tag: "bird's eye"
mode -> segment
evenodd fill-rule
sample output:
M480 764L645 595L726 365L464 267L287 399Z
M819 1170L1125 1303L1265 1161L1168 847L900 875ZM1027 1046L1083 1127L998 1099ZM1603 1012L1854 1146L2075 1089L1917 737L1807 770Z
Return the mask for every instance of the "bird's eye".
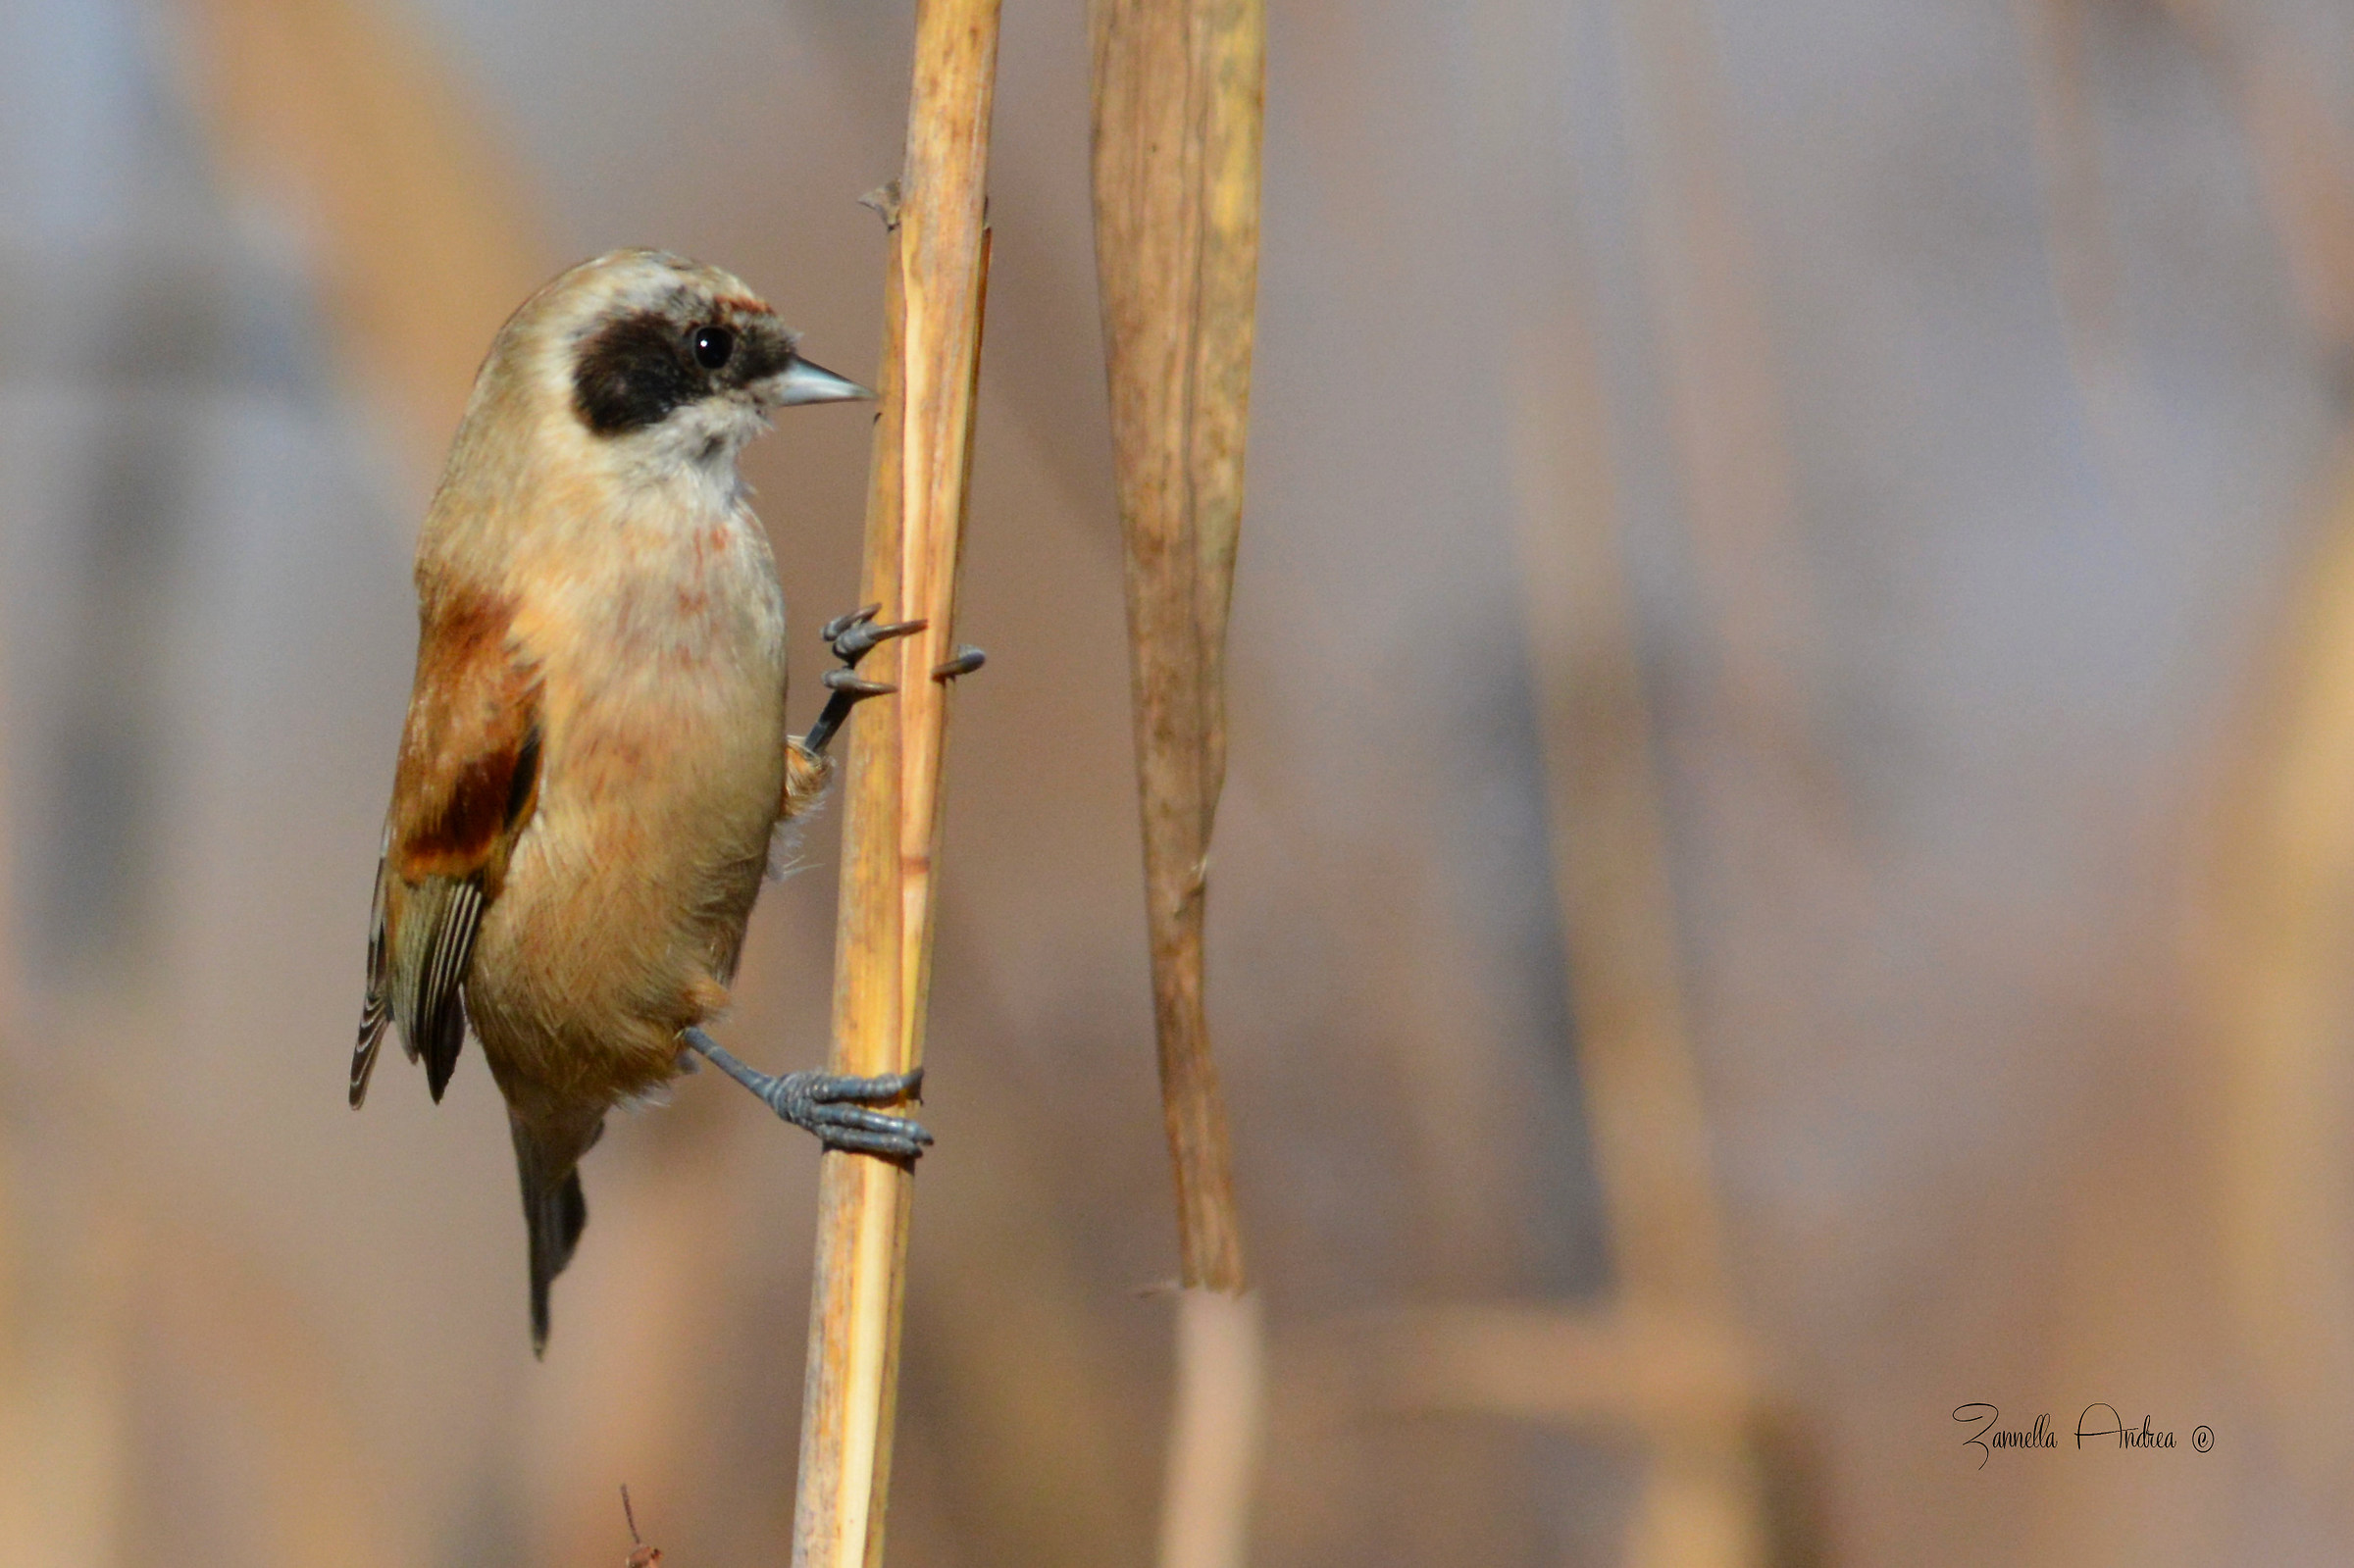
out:
M724 367L730 359L735 345L735 334L724 326L708 325L696 329L692 336L692 352L697 363L705 369L716 371Z

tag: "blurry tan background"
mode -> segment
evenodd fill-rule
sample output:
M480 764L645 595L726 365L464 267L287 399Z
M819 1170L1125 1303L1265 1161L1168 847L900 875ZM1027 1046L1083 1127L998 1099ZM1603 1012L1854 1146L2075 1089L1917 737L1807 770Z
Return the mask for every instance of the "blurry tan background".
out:
M1211 935L1211 1001L1275 1375L1252 1558L1302 1567L1674 1561L1629 1527L1653 1449L1511 1333L1626 1294L1641 1238L1611 1245L1589 1126L1648 1126L1579 1072L1581 904L1551 856L1656 820L1671 897L1663 966L1705 1115L1726 1297L1754 1351L1761 1485L1780 1561L2338 1562L2354 1533L2354 478L2344 443L2354 344L2354 13L2325 0L1498 0L1446 4L1273 5L1259 357ZM0 1534L13 1559L65 1564L596 1564L625 1554L618 1484L676 1568L781 1561L790 1518L815 1154L707 1077L616 1128L586 1168L593 1220L534 1365L510 1149L474 1052L439 1109L398 1063L357 1118L342 1103L370 876L413 647L406 549L472 367L502 313L558 265L620 243L661 243L741 272L844 374L872 369L882 235L853 199L897 170L909 13L871 0L0 0ZM1148 1561L1167 1411L1172 1228L1151 1058L1119 583L1089 244L1083 4L1008 4L992 186L996 246L962 632L992 654L957 699L927 1120L942 1138L919 1183L891 1555L905 1566ZM851 603L867 422L794 412L748 459L813 673L816 623ZM834 824L822 821L757 916L730 1039L772 1068L823 1056ZM2177 1435L2175 1452L1975 1452L1950 1412L1973 1400L2068 1430L2095 1399ZM1431 1308L1509 1306L1477 1387L1364 1349Z

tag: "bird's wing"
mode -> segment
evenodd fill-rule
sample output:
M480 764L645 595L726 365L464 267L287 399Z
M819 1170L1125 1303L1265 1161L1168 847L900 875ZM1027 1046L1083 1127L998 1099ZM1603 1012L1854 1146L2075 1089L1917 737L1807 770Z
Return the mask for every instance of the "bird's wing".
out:
M509 644L507 613L472 603L429 616L396 775L371 936L369 988L352 1066L351 1098L358 1105L387 1019L398 1024L410 1057L424 1057L433 1097L440 1099L462 1046L467 1024L463 991L480 921L499 893L512 848L537 808L541 741L537 672Z
M386 884L389 835L388 829L384 848L381 851L374 891L367 953L367 979L362 1017L350 1068L349 1102L356 1110L363 1102L379 1048L390 1021L390 979L388 963Z

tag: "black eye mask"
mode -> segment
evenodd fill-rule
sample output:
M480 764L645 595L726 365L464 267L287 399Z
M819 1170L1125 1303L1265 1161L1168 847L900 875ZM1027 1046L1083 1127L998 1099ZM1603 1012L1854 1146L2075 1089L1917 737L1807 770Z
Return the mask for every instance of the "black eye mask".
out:
M658 425L676 409L779 373L791 360L790 338L762 319L751 320L735 329L706 320L682 329L675 313L641 311L619 317L596 329L580 344L573 377L575 406L584 423L598 435L613 436Z
M683 333L673 319L653 311L625 315L601 327L581 344L574 373L574 398L581 419L598 435L612 436L656 425L676 409L719 390L718 376L696 363L691 332Z

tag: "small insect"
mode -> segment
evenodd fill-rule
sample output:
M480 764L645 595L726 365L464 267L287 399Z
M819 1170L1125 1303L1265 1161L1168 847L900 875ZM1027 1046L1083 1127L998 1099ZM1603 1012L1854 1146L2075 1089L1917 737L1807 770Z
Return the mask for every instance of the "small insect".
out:
M628 1489L625 1483L620 1489L625 1511L625 1516L633 1541L633 1548L625 1562L625 1568L653 1568L661 1562L662 1554L659 1548L643 1543L636 1525Z

